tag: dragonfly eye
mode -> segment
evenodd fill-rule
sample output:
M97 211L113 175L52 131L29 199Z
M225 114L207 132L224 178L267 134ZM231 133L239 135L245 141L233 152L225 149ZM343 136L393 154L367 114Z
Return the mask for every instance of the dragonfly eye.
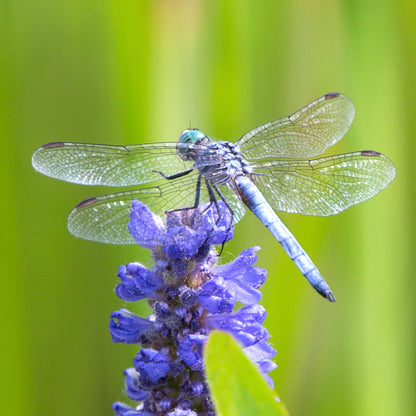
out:
M196 129L190 130L184 130L178 140L177 145L177 152L180 157L185 160L189 160L193 158L191 150L194 146L192 145L201 144L205 140L209 139L205 134L200 131Z

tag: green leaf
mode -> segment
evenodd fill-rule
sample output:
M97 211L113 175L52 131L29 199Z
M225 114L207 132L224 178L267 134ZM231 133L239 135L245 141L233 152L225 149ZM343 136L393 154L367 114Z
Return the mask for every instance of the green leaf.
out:
M218 331L213 331L210 336L204 350L205 361L208 383L215 407L218 416L290 416L283 404L277 402L274 394L257 368L244 353L239 345L230 334Z

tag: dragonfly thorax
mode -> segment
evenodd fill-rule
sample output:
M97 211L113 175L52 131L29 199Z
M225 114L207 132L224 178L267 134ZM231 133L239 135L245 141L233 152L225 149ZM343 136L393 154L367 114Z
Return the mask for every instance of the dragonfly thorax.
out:
M252 168L247 160L242 155L239 147L230 142L225 141L219 142L212 141L208 145L203 148L200 148L198 153L195 158L195 167L197 168L204 178L216 184L225 184L237 176L242 175L250 175L252 172Z
M180 158L184 160L194 160L200 148L205 146L212 142L210 138L202 132L197 129L188 129L184 130L178 140L176 148L177 148L177 153Z
M181 159L194 161L194 166L201 174L205 179L217 184L224 184L239 175L245 175L253 173L250 165L242 155L239 147L231 142L225 141L213 141L204 133L196 129L192 129L183 131L177 143L177 154Z

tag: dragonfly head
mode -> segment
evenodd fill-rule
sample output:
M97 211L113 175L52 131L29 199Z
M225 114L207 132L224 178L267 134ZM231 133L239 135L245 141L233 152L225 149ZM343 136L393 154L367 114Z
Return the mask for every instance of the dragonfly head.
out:
M195 159L196 151L198 147L206 145L212 141L207 135L196 129L188 129L183 131L177 142L177 152L180 158L184 160L191 160Z

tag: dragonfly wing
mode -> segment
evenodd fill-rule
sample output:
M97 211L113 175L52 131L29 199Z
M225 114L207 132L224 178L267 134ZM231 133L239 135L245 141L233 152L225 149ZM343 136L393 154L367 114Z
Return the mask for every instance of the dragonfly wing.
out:
M238 198L236 193L232 187L228 184L227 184L220 187L220 191L233 211L233 222L236 224L241 220L245 213L245 206L243 202Z
M276 158L310 158L320 155L329 147L333 145L341 139L347 131L353 120L355 113L354 105L349 98L339 93L329 93L313 101L288 117L267 123L252 130L243 135L237 142L245 156L249 159Z
M36 150L32 157L32 165L38 171L48 176L69 182L86 185L129 186L147 183L161 179L161 175L153 170L161 171L168 176L187 170L191 167L192 163L183 161L176 155L176 143L161 143L124 146L75 143L53 142L45 145Z
M326 216L336 214L353 205L357 204L370 198L386 187L395 178L395 168L393 164L386 156L374 151L362 151L310 160L278 160L270 162L264 162L255 166L255 180L264 195L275 210L298 213L306 215Z
M193 172L183 177L169 181L164 181L158 186L150 187L94 197L86 200L77 205L68 217L67 223L69 231L75 236L88 240L112 244L131 244L135 243L127 228L132 201L136 199L145 203L151 211L163 217L166 211L186 207L194 206L198 173ZM207 202L209 198L205 186L201 186L200 197L200 204Z

